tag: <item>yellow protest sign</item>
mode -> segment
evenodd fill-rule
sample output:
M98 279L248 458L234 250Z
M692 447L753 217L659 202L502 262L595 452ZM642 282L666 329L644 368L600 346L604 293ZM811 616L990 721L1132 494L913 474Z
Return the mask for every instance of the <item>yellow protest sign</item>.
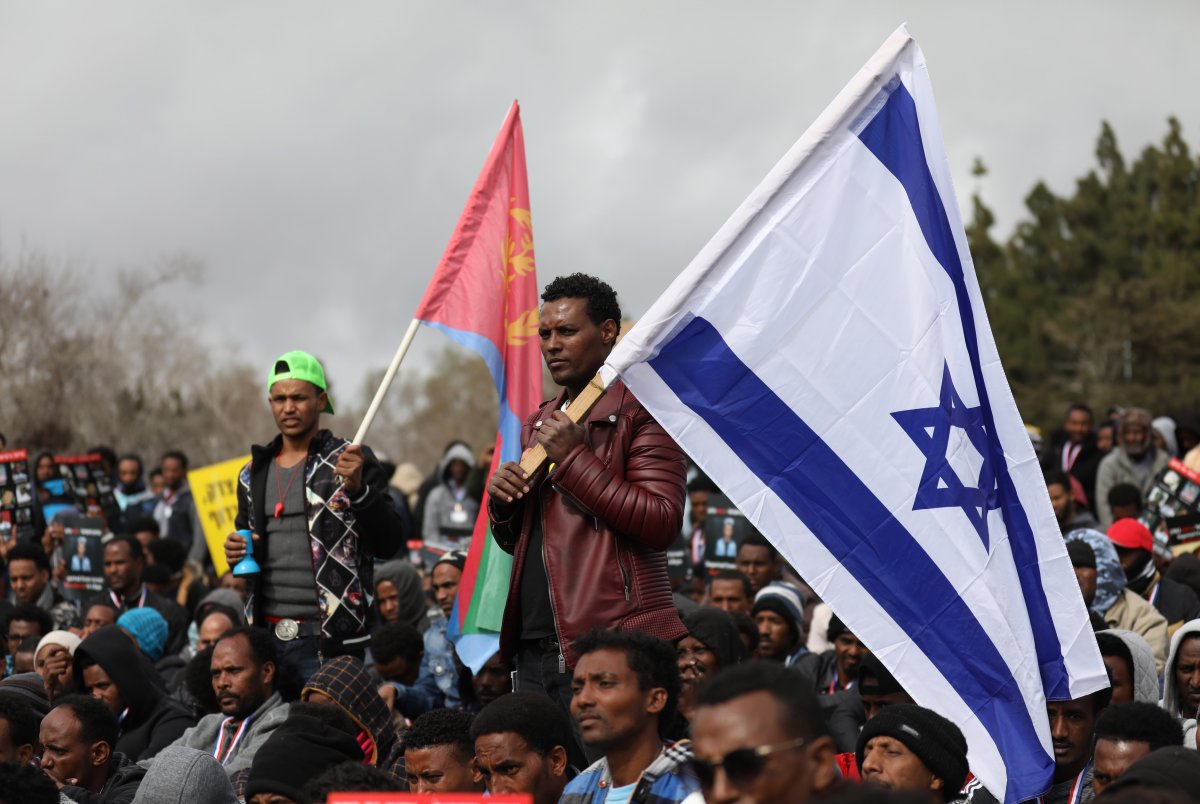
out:
M188 480L193 496L197 512L218 578L228 570L223 547L226 537L236 529L235 522L238 505L237 497L238 477L241 470L250 460L250 455L188 471Z

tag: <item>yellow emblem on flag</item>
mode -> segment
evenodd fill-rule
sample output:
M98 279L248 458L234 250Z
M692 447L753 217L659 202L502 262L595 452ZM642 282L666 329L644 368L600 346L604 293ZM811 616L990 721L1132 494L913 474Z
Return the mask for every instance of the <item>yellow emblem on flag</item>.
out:
M519 244L515 241L512 225L505 236L502 246L502 269L506 282L531 273L535 270L535 265L531 224L531 215L529 209L511 208L509 213L518 228L525 230L519 234Z
M512 346L524 346L530 338L536 337L538 329L539 319L538 309L534 307L518 315L516 319L507 323L507 343Z

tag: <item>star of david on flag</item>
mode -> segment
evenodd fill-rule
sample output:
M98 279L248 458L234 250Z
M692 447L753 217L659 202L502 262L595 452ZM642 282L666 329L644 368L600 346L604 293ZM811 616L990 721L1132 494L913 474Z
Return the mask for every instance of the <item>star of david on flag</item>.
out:
M974 527L983 543L985 550L989 548L987 512L1000 508L995 473L992 469L981 407L968 408L955 390L948 366L945 366L939 404L933 407L894 412L892 416L923 453L926 459L913 509L960 508ZM967 486L951 464L949 457L952 439L956 430L961 431L980 460L975 486Z

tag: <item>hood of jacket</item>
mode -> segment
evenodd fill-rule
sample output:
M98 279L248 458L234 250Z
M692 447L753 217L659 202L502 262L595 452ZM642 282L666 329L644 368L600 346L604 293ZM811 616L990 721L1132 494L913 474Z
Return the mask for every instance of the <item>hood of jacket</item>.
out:
M1176 631L1171 640L1167 661L1164 670L1164 681L1162 705L1164 709L1174 716L1193 721L1196 717L1196 712L1183 713L1181 709L1179 692L1175 677L1175 667L1177 662L1180 645L1190 635L1200 634L1200 618L1184 624Z
M1121 629L1111 629L1099 633L1108 633L1121 639L1128 648L1133 661L1133 673L1134 701L1158 705L1159 701L1159 688L1156 664L1152 649L1142 636L1132 631Z
M74 653L73 672L77 689L84 691L83 672L84 665L98 664L116 684L130 712L126 720L126 728L151 714L163 696L154 684L147 683L147 679L154 677L157 671L149 661L134 645L130 637L116 625L101 627L81 642Z
M205 595L195 607L194 622L198 625L202 622L204 617L213 610L218 610L232 617L235 626L245 625L244 607L246 602L232 589L218 588Z
M375 744L368 758L371 763L376 765L389 754L396 740L396 736L388 710L361 661L355 657L343 655L327 661L312 675L304 688L304 692L315 691L328 696L360 729L368 734Z
M1080 529L1069 532L1063 539L1067 542L1079 540L1089 545L1095 555L1097 574L1097 589L1090 609L1102 616L1117 602L1127 582L1114 546L1106 534L1094 529Z
M1165 443L1166 451L1170 456L1174 456L1178 454L1177 427L1176 422L1171 418L1166 416L1162 416L1152 420L1151 425L1152 430L1157 431L1163 438Z
M236 804L238 800L231 782L224 768L207 752L176 744L165 749L157 755L138 788L132 804L185 804L189 802L204 802L214 804Z
M474 465L475 457L471 451L466 445L459 443L455 443L445 452L439 463L437 476L440 484L447 484L447 474L450 464L455 460L460 460L464 462L469 469Z
M428 627L428 606L419 571L408 560L392 560L379 565L375 568L374 579L376 585L381 581L389 581L395 586L399 594L399 622L414 626L423 633Z

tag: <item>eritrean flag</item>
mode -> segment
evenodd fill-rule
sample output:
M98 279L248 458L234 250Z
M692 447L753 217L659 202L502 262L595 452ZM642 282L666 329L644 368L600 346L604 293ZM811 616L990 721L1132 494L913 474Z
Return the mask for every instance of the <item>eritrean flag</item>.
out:
M518 104L514 101L464 208L454 232L415 316L420 322L440 330L460 344L476 352L486 362L499 395L499 426L492 470L501 462L520 460L520 431L523 418L540 403L542 391L541 358L537 336L538 296L523 136ZM499 549L491 537L485 493L448 630L462 661L476 673L499 646L499 633L509 585L511 556Z

